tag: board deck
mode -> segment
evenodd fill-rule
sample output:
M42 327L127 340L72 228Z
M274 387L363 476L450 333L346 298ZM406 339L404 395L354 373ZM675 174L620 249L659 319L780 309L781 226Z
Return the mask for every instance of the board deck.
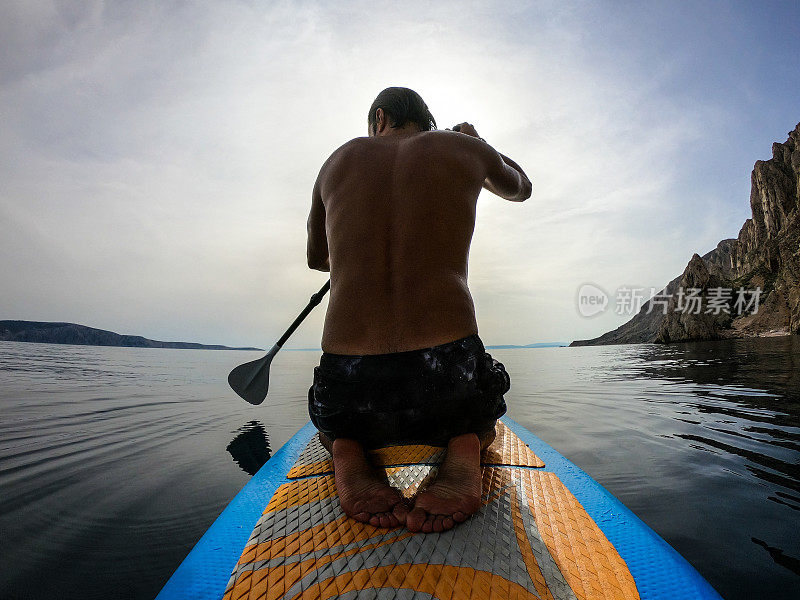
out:
M214 581L198 586L193 579L209 549L194 550L158 596L164 599L191 597L233 600L274 600L286 598L521 598L560 599L720 598L678 554L587 475L522 427L507 418L498 424L496 440L483 455L483 496L481 509L465 523L443 533L412 533L402 527L382 530L346 517L338 503L330 458L308 425L261 470L282 470L281 475L260 483L260 513L240 515L239 541L224 541L209 529L211 544L226 543L227 583L215 572ZM444 449L427 446L398 446L373 452L370 459L408 498L434 476ZM194 595L182 595L191 587Z

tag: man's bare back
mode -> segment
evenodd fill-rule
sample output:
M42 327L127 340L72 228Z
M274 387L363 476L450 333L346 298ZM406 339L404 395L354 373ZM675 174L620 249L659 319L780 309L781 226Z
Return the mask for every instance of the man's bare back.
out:
M483 186L516 201L530 196L530 183L518 167L477 137L453 131L419 131L414 125L382 135L353 139L334 152L322 168L313 193L312 210L309 219L309 266L331 271L331 293L322 340L323 351L338 354L384 354L433 346L478 333L473 303L467 284L468 253L474 228L477 196Z
M444 531L467 519L480 507L481 487L480 451L493 439L496 421L507 410L503 397L511 382L501 363L489 356L477 335L475 311L467 283L467 259L475 222L477 197L482 187L510 200L526 200L532 187L521 168L480 139L472 126L464 122L454 131L436 131L433 116L417 93L405 88L386 88L375 100L368 116L369 137L353 139L334 152L322 168L314 188L308 224L308 266L331 273L331 293L322 342L323 353L309 392L309 414L333 457L337 494L346 515L382 528L405 524L410 531ZM416 495L412 507L398 491L372 472L363 446L392 443L447 443L446 457L436 480Z

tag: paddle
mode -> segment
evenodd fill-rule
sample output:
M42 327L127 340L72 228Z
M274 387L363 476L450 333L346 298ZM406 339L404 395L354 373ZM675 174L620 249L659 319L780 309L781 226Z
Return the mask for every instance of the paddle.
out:
M258 405L262 403L268 393L269 381L269 370L271 362L286 341L308 315L321 301L330 288L330 280L328 280L318 292L312 295L308 304L276 343L264 357L238 366L231 371L228 377L229 384L234 391L245 400L254 405Z

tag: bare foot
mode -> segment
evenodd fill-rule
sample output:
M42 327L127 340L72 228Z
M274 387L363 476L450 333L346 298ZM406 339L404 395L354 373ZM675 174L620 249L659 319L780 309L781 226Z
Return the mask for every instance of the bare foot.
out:
M408 514L406 520L406 527L413 532L421 531L425 533L445 531L466 520L481 507L481 487L482 483L480 461L481 444L476 434L465 434L450 440L445 459L438 476L432 485L417 495L414 507Z
M404 523L409 509L399 491L389 486L385 480L381 480L373 471L367 460L362 445L354 440L338 439L332 443L335 482L342 508L347 515L359 521L377 527L392 528Z

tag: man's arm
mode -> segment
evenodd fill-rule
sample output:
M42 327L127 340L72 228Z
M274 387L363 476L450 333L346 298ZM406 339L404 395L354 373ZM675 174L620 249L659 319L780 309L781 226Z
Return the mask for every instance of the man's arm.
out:
M489 191L507 200L520 202L530 198L532 191L532 184L520 166L512 160L490 147L495 156L489 158L490 164L483 187Z
M320 189L319 176L313 188L312 197L312 203L310 212L307 223L307 232L308 236L307 245L307 263L309 268L326 272L330 271L330 267L327 238L325 226L326 217L324 203L323 205Z
M480 149L486 161L486 169L487 173L483 185L485 189L507 200L522 202L531 196L532 186L530 181L520 166L509 158L501 154L483 140L472 125L468 123L461 123L452 129L477 139L483 142Z

